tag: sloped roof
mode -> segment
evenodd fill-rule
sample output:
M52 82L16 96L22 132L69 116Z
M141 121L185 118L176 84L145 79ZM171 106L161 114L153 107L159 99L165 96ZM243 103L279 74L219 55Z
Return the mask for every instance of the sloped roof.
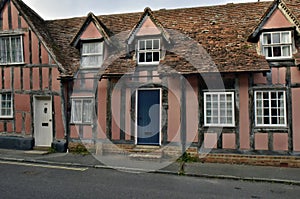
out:
M29 25L37 35L46 48L50 53L52 57L59 67L61 72L66 72L64 67L62 66L68 65L63 61L65 60L59 48L56 47L56 42L53 41L50 34L49 34L48 30L45 26L45 21L34 11L23 2L24 1L18 0L11 0L24 18ZM5 2L4 0L2 1Z
M269 71L269 66L264 57L257 54L256 48L256 44L247 42L248 37L260 21L263 15L269 8L272 2L256 2L252 3L231 4L214 6L152 11L153 14L166 30L170 29L181 33L194 40L206 50L218 68L220 72ZM66 57L66 66L71 71L78 70L80 57L78 50L69 46L72 40L80 29L86 18L84 17L78 17L76 18L46 21L50 33L58 47L59 47ZM125 32L129 33L136 25L144 13L134 13L118 14L98 16L99 20L115 35ZM165 58L171 58L162 61L162 65L170 65L179 72L186 73L194 73L196 69L181 56L175 58L174 53L168 53ZM113 61L114 64L109 65L106 71L109 74L122 74L125 68L130 71L135 67L135 62L126 60L126 55L124 54L120 58ZM184 51L189 47L178 44L176 47ZM211 66L206 66L209 68L202 68L201 72L211 72ZM162 71L166 68L161 67Z
M253 30L259 25L274 3L273 1L265 2L256 2L202 7L152 11L151 13L163 28L170 34L170 30L175 31L193 40L206 51L201 62L186 58L190 51L186 43L175 42L174 46L170 47L165 55L165 59L161 61L160 68L160 72L165 72L170 68L182 73L213 72L212 66L215 64L220 72L236 72L259 71L265 71L269 70L269 65L265 58L257 54L256 44L247 41ZM88 17L78 17L66 19L54 20L45 21L20 0L11 0L18 4L22 13L37 32L44 42L46 46L56 59L63 69L64 74L71 75L78 70L80 63L80 57L79 50L72 46L71 43L86 21ZM98 20L102 23L112 35L123 35L118 37L122 46L131 31L139 22L145 12L129 13L97 16ZM136 65L131 56L126 51L122 51L109 58L105 72L107 74L122 74L128 71L133 71ZM300 19L300 0L285 0L284 2L288 9L295 23ZM207 55L209 55L208 61L206 61Z

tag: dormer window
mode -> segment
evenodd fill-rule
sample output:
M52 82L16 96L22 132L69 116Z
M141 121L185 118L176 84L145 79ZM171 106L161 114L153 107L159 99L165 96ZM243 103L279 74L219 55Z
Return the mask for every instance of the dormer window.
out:
M262 33L262 45L263 55L265 55L267 59L274 59L291 58L292 56L292 44L291 31L280 31L276 32L266 32Z
M16 35L12 36L0 36L0 64L19 64L24 62L23 52L22 37L21 35Z
M103 62L103 42L87 42L89 43L84 43L82 44L81 63L81 67L84 68L94 68L101 67L101 66Z
M138 40L138 64L158 64L160 60L160 39L146 39L142 40Z

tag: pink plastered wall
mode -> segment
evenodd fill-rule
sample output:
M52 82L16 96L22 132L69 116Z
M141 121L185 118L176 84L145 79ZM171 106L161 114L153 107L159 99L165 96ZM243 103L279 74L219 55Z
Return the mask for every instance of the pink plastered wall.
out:
M169 142L179 142L180 140L180 92L181 94L180 87L180 80L177 78L169 78L168 81L168 85L169 89L168 94L168 139Z
M268 150L268 134L266 133L255 133L255 138L254 136L255 142L255 150Z
M300 83L300 69L299 71L298 67L293 67L289 68L291 69L291 82L294 83Z
M288 134L286 133L274 133L273 136L273 149L276 151L287 151L288 149Z
M96 39L94 38L100 39L104 37L100 34L100 33L96 27L94 23L90 23L81 36L80 39Z
M98 87L98 126L97 133L98 133L97 137L101 139L107 138L106 137L106 114L107 110L106 106L107 90L107 80L103 79L99 82Z
M278 68L272 68L272 83L275 84L285 84L286 82L286 69L285 67L282 67Z
M239 112L240 112L239 116L240 130L240 148L244 150L250 149L250 134L249 130L250 126L249 117L249 106L248 101L249 103L248 84L248 75L246 74L241 74L239 77L239 87L240 91L239 95L240 99L240 103L239 108L240 106Z
M253 73L253 78L254 84L267 84L267 80L266 76L263 75L263 73L255 73L254 75Z
M187 142L197 142L198 140L198 122L199 124L198 117L199 112L198 91L198 80L196 76L195 76L188 79L188 83L186 87L186 122Z
M204 148L213 149L213 148L217 148L217 145L218 137L217 133L205 133L204 136Z
M120 89L116 88L114 88L112 94L111 99L112 99L111 103L112 117L112 139L115 140L119 140L120 138L120 109L121 97L121 93Z
M161 31L160 31L152 21L149 16L148 18L148 15L146 19L138 31L136 35L138 36L151 35L156 35L160 34Z
M274 12L263 27L265 29L284 28L282 27L293 27L293 23L292 25L282 13L279 9L275 10Z
M61 102L62 104L60 96L55 96L54 98L54 102L55 118L55 125L56 135L55 135L57 139L63 139L65 136L64 127L62 121L63 121L61 107Z
M233 133L223 133L222 136L222 143L223 149L236 149L236 135Z

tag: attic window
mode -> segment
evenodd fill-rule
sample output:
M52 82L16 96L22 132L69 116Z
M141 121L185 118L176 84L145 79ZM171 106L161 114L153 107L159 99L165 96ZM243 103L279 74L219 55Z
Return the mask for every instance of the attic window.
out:
M0 64L16 64L23 63L24 61L23 53L22 36L20 35L14 36L16 35L12 36L1 36L0 39Z
M81 67L84 68L94 68L101 67L101 66L103 62L103 42L87 42L89 43L84 43L82 44L81 63Z
M158 64L160 60L160 40L158 39L147 39L145 40L139 40L138 43L138 63L141 64Z
M263 55L265 55L267 59L274 59L291 58L292 54L292 44L291 31L284 31L280 32L266 32L262 34L262 45Z

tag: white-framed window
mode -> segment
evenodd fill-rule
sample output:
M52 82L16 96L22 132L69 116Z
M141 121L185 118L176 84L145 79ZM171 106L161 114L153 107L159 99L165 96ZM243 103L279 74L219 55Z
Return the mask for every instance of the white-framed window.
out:
M0 36L0 64L15 64L24 63L23 50L23 44L22 37L21 35L17 35L15 36Z
M10 93L1 93L0 96L0 101L1 107L0 118L9 118L13 117L13 109L12 94Z
M255 118L256 126L286 127L286 102L285 91L255 91Z
M103 62L103 42L89 42L85 43L82 43L81 58L81 67L84 68L94 68L101 67L101 66Z
M234 108L234 92L205 92L204 95L204 125L207 126L233 126L235 125Z
M158 64L160 60L160 39L146 39L142 40L138 40L138 64Z
M291 58L292 56L292 36L291 31L279 31L277 32L266 32L262 33L262 40L261 38L263 55L265 55L267 59L274 59Z
M75 124L91 124L93 120L93 99L88 97L84 98L79 98L75 97L77 98L72 98L72 103L71 118L71 122Z

